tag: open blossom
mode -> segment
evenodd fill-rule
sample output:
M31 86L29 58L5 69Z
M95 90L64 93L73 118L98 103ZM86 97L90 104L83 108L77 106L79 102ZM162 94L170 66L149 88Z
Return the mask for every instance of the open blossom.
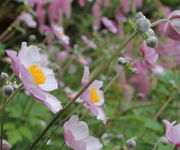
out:
M25 23L26 23L28 27L33 28L34 28L38 25L37 24L34 20L31 14L29 13L23 13L20 18L20 20L21 20Z
M18 55L16 51L12 51L8 50L6 52L7 54L11 59L13 63L12 65L14 73L17 75L24 85L24 86L29 93L36 99L40 102L46 105L51 111L55 113L62 109L61 102L55 97L47 92L48 91L52 91L58 88L58 84L54 76L54 74L52 70L46 67L43 63L44 62L39 52L39 50L36 46L32 46L32 45L28 47L26 42L23 42L19 53Z
M103 23L107 28L107 29L113 33L117 33L118 31L117 27L113 21L112 21L106 17L102 17L102 19L101 19Z
M102 120L104 124L107 122L107 117L106 117L102 108L102 106L104 103L104 96L102 90L100 89L103 85L103 81L96 80L86 89L88 90L84 91L80 99L82 100L78 100L84 102L86 104L87 108L89 108L92 113L98 120ZM89 68L86 66L85 65L84 72L82 80L82 86L85 86L89 81Z
M78 116L73 115L69 120L65 122L64 127L64 136L66 145L67 145L74 150L100 150L102 147L102 145L98 139L94 137L89 135L89 131L87 123L86 123L83 121L79 121L79 120Z
M158 55L155 50L155 49L148 47L147 47L145 43L143 43L140 48L140 52L141 52L144 58L146 63L150 65L155 65L158 59Z
M87 38L87 36L82 36L81 38L84 43L90 48L95 48L93 49L97 48L97 45L92 41Z
M171 12L168 18L168 22L167 22L165 27L164 30L166 35L170 38L174 40L178 40L179 42L180 38L180 10L176 10L172 12Z
M176 145L176 147L179 147L180 149L180 124L175 125L176 123L176 121L172 122L172 123L166 120L163 120L164 126L165 124L166 130L165 135L169 142Z

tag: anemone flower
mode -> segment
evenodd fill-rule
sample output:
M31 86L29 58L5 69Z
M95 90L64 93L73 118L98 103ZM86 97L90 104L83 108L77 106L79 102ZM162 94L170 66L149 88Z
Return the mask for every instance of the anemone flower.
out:
M180 148L180 124L175 125L176 123L176 121L175 121L171 123L169 121L165 120L163 120L164 126L165 124L166 130L165 135L169 142L176 145L176 147Z
M79 100L78 98L78 102L84 102L86 106L98 120L102 120L105 125L107 121L107 117L106 117L102 108L102 106L104 103L104 97L103 92L100 88L103 86L103 82L98 80L95 80L87 89L81 96ZM89 81L89 69L86 65L84 68L84 72L82 80L82 86L85 86Z
M47 92L48 91L52 91L58 88L58 84L54 76L54 74L52 70L46 67L43 63L42 58L39 52L39 49L35 46L27 46L27 42L23 42L21 48L20 53L19 51L18 55L16 51L6 50L7 55L11 58L12 62L12 66L13 70L17 77L21 80L24 85L25 88L30 94L32 96L37 100L43 104L45 104L51 111L55 113L61 110L62 109L61 102L55 97Z
M79 121L79 120L78 116L73 115L69 120L65 122L64 127L64 133L65 143L74 150L100 150L102 147L102 145L98 139L92 136L89 136L89 131L87 123L86 123L83 121Z

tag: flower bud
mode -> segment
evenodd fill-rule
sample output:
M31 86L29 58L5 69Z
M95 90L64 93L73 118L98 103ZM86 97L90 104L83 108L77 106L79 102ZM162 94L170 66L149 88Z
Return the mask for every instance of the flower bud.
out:
M149 47L154 48L156 47L158 43L158 39L154 36L149 37L146 41L146 45Z
M140 18L144 18L145 17L142 12L138 12L135 16L135 18L136 20Z
M164 30L165 34L170 38L174 40L180 41L180 10L176 10L172 12L171 12L168 18L168 22L167 22L165 27Z
M118 63L119 64L121 65L125 65L131 62L129 60L128 58L120 57L119 56Z
M154 31L150 28L146 33L147 36L149 37L154 36Z
M2 72L0 76L1 79L3 80L7 80L9 77L9 75L7 74L8 73Z
M138 19L137 19L136 23L136 27L137 31L143 33L149 30L150 26L150 21L148 19L144 18L140 18Z
M7 85L5 86L4 86L3 90L3 94L6 96L10 96L14 91L14 89L12 85Z
M130 138L132 139L127 140L126 144L129 149L134 149L136 146L136 140L135 142L134 138Z

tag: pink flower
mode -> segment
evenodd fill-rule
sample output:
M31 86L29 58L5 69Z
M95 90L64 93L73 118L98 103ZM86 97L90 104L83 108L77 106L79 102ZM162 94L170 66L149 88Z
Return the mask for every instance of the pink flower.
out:
M10 150L12 146L6 141L7 140L2 139L2 150Z
M85 0L78 0L80 6L83 7L85 6Z
M150 65L155 65L158 59L158 55L155 50L155 49L148 47L147 47L145 43L143 43L140 48L140 51L144 58L146 63Z
M92 113L98 120L102 120L105 125L107 121L107 117L106 117L102 108L102 106L104 103L104 96L102 90L99 89L103 86L103 82L98 80L95 80L81 96L80 100L77 101L81 101L85 103L87 107L88 108L89 108ZM82 86L85 86L89 81L89 69L86 65L84 68L84 72L82 80Z
M97 48L97 46L93 41L89 40L86 36L82 36L81 38L84 43L90 48L95 48L93 49Z
M74 150L100 150L102 147L102 145L98 139L92 136L89 136L89 131L87 123L86 123L83 121L79 121L79 120L78 116L73 115L69 120L65 122L64 127L64 137L66 145L67 145Z
M11 59L13 63L12 66L14 72L19 78L22 82L27 91L36 99L40 102L46 105L51 111L55 113L61 110L62 109L61 102L55 97L47 92L45 91L52 91L58 88L58 84L54 76L54 74L52 70L46 67L43 63L42 57L41 56L37 47L32 45L28 47L26 42L23 42L19 53L18 55L16 51L12 51L8 50L6 52L7 54Z
M20 20L21 20L25 23L26 23L28 27L33 28L34 28L38 25L37 24L33 19L32 15L29 13L23 13L20 18Z
M176 145L176 147L180 147L180 124L175 125L176 123L176 121L175 121L171 123L169 121L165 120L163 120L164 126L165 124L166 130L165 135L169 142Z
M143 97L143 98L148 94L150 81L149 80L148 74L147 70L146 65L145 65L141 62L136 62L135 65L134 65L137 70L137 74L132 77L131 79L131 83L135 85L140 93L141 97Z
M113 33L117 33L118 31L117 27L114 22L109 19L106 17L102 17L101 19L103 23L107 28L107 29Z
M130 10L130 5L129 0L119 0L122 5L122 8L124 13L128 13Z
M135 0L136 8L141 8L142 6L143 0Z
M54 25L56 24L52 25L52 28L55 36L59 39L61 43L64 47L65 48L69 50L70 49L69 42L70 44L69 40L70 40L68 36L66 35L65 35L63 27L62 27L58 25Z
M168 22L167 22L165 27L164 30L165 34L170 38L174 40L178 40L179 42L180 38L180 10L176 10L172 12L171 12L168 18Z

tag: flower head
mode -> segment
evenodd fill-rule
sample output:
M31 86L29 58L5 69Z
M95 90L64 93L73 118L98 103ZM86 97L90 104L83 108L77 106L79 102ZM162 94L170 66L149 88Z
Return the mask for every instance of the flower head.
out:
M97 119L102 120L104 124L106 123L107 119L107 117L106 117L102 108L102 106L104 103L104 96L102 90L100 89L103 85L103 82L98 80L95 80L87 89L81 96L81 99L83 103L84 101L86 105L90 110L94 116L96 116ZM82 86L85 86L89 81L89 68L86 66L85 65L84 72L82 80Z
M23 42L19 53L18 55L16 51L12 51L8 50L6 52L7 54L11 59L13 63L12 65L14 73L18 76L21 81L23 82L24 86L29 93L40 102L46 105L51 111L55 113L62 109L62 107L60 102L57 98L50 94L45 91L52 91L58 88L58 84L54 76L54 74L52 70L46 67L43 63L39 50L36 46L32 46L32 45L28 47L26 42Z
M176 145L178 147L180 147L180 124L175 125L176 123L176 121L175 121L171 123L169 121L165 120L163 120L164 126L165 124L166 130L165 135L169 142Z
M64 127L64 133L65 143L74 150L100 150L102 147L102 145L98 139L92 136L89 136L89 131L87 123L83 122L84 121L79 121L79 118L76 116L72 116L69 120L65 122Z
M171 12L168 18L168 22L167 22L165 27L164 30L166 35L170 38L174 40L178 40L179 42L180 38L180 10L176 10L172 12Z

